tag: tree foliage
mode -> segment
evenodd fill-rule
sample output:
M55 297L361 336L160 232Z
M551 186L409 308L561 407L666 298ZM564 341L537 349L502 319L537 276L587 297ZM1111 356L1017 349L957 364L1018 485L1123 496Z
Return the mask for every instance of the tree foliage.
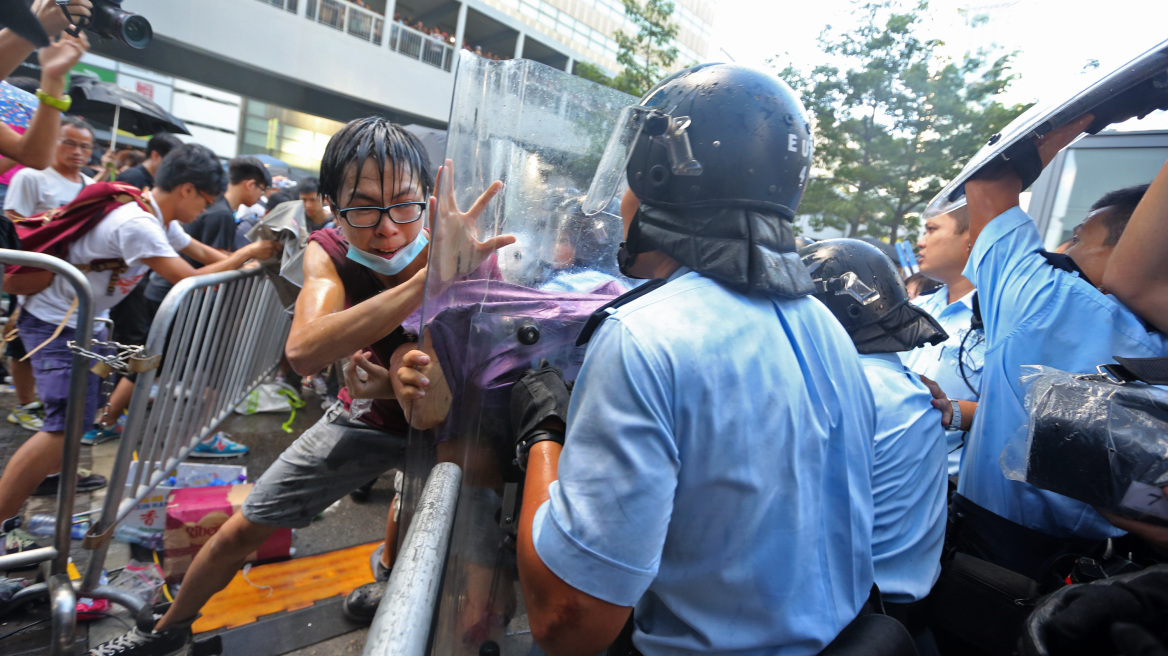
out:
M672 0L644 0L643 4L637 0L622 0L627 17L637 28L636 35L628 35L619 29L614 35L618 48L617 60L624 68L614 80L614 87L638 97L645 93L664 76L677 59L679 52L674 43L678 33L678 26L670 21L676 7Z
M622 0L627 17L637 28L637 33L631 36L620 30L613 34L618 46L617 60L624 68L614 77L609 77L598 66L585 62L578 62L575 67L574 74L597 83L640 97L665 76L678 59L679 52L675 44L678 28L676 24L669 22L675 10L675 3L669 0Z
M1012 55L982 51L966 54L958 63L940 55L941 40L924 40L916 34L927 0L904 9L898 0L857 1L855 14L864 17L856 29L841 33L828 26L818 38L826 63L801 71L788 65L779 73L800 95L816 123L815 166L817 170L799 211L813 229L838 228L848 236L870 235L894 242L917 229L920 211L988 138L1025 109L1024 105L1004 106L995 99L1016 78L1009 69Z

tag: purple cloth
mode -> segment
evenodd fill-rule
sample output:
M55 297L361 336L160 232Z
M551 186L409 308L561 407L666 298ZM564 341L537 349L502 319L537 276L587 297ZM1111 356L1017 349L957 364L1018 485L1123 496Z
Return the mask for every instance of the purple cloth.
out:
M618 282L607 283L588 293L546 292L493 280L478 280L457 282L432 301L428 299L426 313L435 317L427 325L430 340L451 392L451 415L436 431L436 441L447 441L456 437L473 438L501 443L499 454L501 465L510 464L509 400L511 387L526 370L536 366L542 357L563 369L566 380L574 379L583 360L583 347L575 347L575 340L584 323L593 312L626 291ZM520 328L530 324L538 329L539 339L531 344L524 344L519 339ZM418 332L422 313L416 311L402 325L407 331Z
M38 395L44 406L45 416L42 430L46 432L59 432L65 430L65 417L69 394L69 386L72 367L72 355L67 346L67 342L75 339L75 329L66 326L58 337L30 356L35 378ZM39 319L24 309L18 321L18 328L21 339L29 350L35 348L49 338L56 329L56 325ZM90 372L86 394L83 426L87 429L92 426L98 406L101 378ZM94 336L94 340L105 340L105 327Z

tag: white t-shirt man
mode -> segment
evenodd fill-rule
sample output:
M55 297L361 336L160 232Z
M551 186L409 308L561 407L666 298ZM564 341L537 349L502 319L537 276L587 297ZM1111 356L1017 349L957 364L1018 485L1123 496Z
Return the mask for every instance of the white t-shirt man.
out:
M122 259L130 268L119 275L113 293L106 293L113 271L90 271L85 274L94 293L95 305L95 318L108 318L109 310L127 296L148 272L148 267L141 260L156 257L178 257L178 252L186 248L193 240L175 221L164 227L158 205L151 200L156 215L145 212L134 202L127 203L111 212L89 232L79 238L70 245L67 261L74 264L88 264L101 260ZM24 310L42 321L56 325L64 319L75 298L74 290L62 276L55 276L50 287L25 299ZM69 317L67 326L76 328L76 314Z
M62 206L74 200L84 187L94 183L93 179L81 173L82 182L74 182L67 179L53 168L49 166L46 170L22 169L12 178L4 200L3 210L11 210L25 217L37 215Z

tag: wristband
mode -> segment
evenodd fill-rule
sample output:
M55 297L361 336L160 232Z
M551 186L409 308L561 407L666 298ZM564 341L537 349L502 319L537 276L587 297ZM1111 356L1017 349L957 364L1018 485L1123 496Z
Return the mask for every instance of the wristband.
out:
M537 443L550 440L562 445L564 444L565 436L563 431L543 429L537 429L516 444L516 456L515 463L522 471L526 471L529 453L530 449Z
M962 415L960 406L958 400L950 400L952 411L952 416L951 420L945 429L949 431L961 431L961 425Z
M46 93L42 89L37 89L36 94L37 99L42 103L54 108L62 112L66 112L70 109L72 101L71 97L67 94L60 98L52 96Z

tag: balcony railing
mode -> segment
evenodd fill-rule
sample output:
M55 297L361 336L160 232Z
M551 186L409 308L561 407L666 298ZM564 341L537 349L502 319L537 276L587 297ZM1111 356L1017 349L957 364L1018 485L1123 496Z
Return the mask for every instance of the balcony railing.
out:
M284 9L291 13L297 13L298 9L298 0L259 0L259 1L281 9Z
M384 18L372 11L342 0L307 0L307 18L378 45L382 44Z
M345 0L305 0L305 16L310 20L346 33L378 46L382 45L385 20L383 16ZM456 49L449 43L394 21L391 26L388 42L389 48L401 54L446 71L451 72ZM295 13L298 8L299 0L258 0L266 4Z
M399 53L447 71L451 70L454 54L454 47L448 43L399 23L393 23L391 27L389 47Z

